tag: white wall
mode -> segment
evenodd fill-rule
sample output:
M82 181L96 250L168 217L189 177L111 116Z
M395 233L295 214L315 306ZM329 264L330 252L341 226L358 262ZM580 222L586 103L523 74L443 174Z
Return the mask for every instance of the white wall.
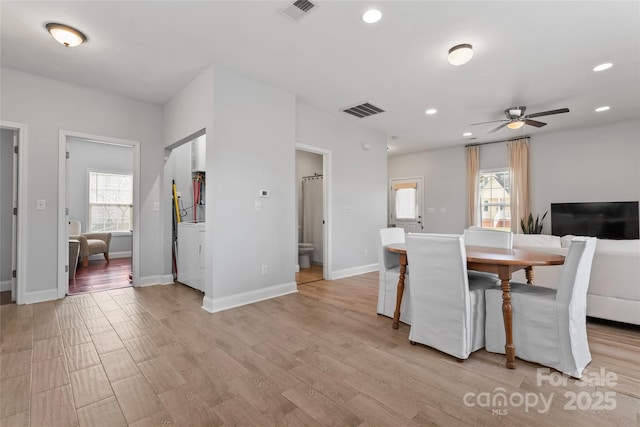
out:
M208 208L207 234L211 230L214 237L211 242L212 252L208 257L214 261L212 299L218 299L241 293L256 292L264 288L292 285L295 290L294 258L295 220L295 98L293 94L259 82L218 66L214 73L214 132L207 132L207 196L216 206ZM261 198L258 193L262 189L270 190L269 198ZM268 265L269 275L261 275L261 265ZM255 202L261 202L261 211L255 211Z
M530 139L530 170L532 213L541 214L550 209L550 204L557 202L640 201L640 119L603 126L585 128L560 132L549 132L534 136ZM461 146L389 158L389 177L416 175L424 175L426 183L425 207L448 207L448 212L443 219L439 213L425 216L425 232L460 233L466 225L466 169L465 148ZM507 147L505 143L480 146L480 166L484 169L508 166ZM544 221L543 234L551 233L550 214Z
M140 213L141 257L138 267L140 276L149 280L160 280L163 268L162 253L165 242L158 230L164 227L158 212L153 212L153 203L160 200L162 168L162 119L161 110L158 106L107 93L2 67L0 79L2 90L0 105L3 120L25 123L29 131L28 149L23 153L26 157L26 200L27 208L25 226L26 234L25 249L30 261L36 260L38 268L28 268L25 272L25 302L32 302L56 298L57 280L58 223L65 220L58 218L58 163L57 165L59 129L90 134L141 141L141 175L140 180L141 200ZM45 199L46 210L36 210L36 199Z
M129 147L98 143L69 137L68 145L69 159L67 163L68 189L67 200L68 198L69 217L80 219L83 227L83 232L86 232L89 218L89 200L88 175L90 171L108 172L133 174L133 149ZM113 254L132 252L132 234L122 235L113 234L109 250ZM97 258L102 258L102 255L96 255Z
M389 179L419 176L424 176L424 194L423 233L461 233L466 223L466 160L464 147L452 147L454 148L443 149L392 157L388 161L388 175ZM429 208L434 208L434 213L427 213ZM446 213L441 213L442 208L446 209Z
M380 133L359 127L356 119L336 117L302 102L297 102L297 115L296 142L332 151L332 162L330 174L332 191L331 208L331 253L332 277L339 277L377 269L376 248L376 230L386 226L387 199L386 187L387 171L386 137ZM365 142L371 144L371 150L362 149Z
M12 226L13 174L13 146L14 130L2 129L0 131L0 282L2 290L10 290L12 266Z
M204 129L208 134L213 128L213 65L204 70L162 107L163 146L168 147ZM177 164L186 161L186 152L183 157L177 153L175 157L165 149L165 157L163 191L162 215L165 226L164 238L169 244L165 249L163 256L164 270L165 274L171 273L171 228L173 211L171 194L171 181L179 174L184 178ZM209 259L205 272L205 291L212 288L212 281L213 261ZM210 170L213 140L207 135L206 166ZM210 186L206 185L205 201L212 201ZM212 240L213 233L207 233L208 243ZM207 172L207 182L211 177Z
M375 230L384 227L386 214L386 140L383 134L362 129L348 118L338 119L313 107L295 101L294 94L258 82L238 73L216 66L205 70L163 107L164 145L169 146L206 127L207 135L207 243L204 309L214 311L295 290L294 271L297 258L296 235L296 199L295 142L331 150L333 155L333 262L339 274L356 273L364 266L376 266ZM262 188L270 191L269 198L260 198L258 193ZM370 151L363 150L362 145L365 141L373 145ZM261 275L261 265L268 265L269 274ZM255 201L261 202L261 211L255 211ZM166 166L169 172L174 167L168 162ZM169 188L170 180L167 176L165 185Z

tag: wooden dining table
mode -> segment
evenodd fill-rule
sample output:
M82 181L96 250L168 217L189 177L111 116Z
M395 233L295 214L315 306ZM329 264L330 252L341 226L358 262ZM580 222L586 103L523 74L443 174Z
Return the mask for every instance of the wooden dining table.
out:
M515 350L512 331L513 319L511 302L510 285L513 272L524 269L528 284L534 284L533 267L542 266L560 265L564 264L565 257L561 255L525 249L509 249L475 246L466 246L467 269L493 273L497 274L501 282L503 302L502 307L506 340L505 344L506 362L506 368L515 369ZM399 326L400 308L404 291L406 270L408 263L405 243L396 243L384 246L386 250L400 255L400 275L397 287L397 298L392 327L396 330Z

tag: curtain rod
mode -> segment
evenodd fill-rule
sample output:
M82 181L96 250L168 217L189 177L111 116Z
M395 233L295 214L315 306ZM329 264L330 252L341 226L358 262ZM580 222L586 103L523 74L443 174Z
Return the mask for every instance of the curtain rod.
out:
M308 176L303 176L302 179L318 178L322 178L324 176L321 174L316 174Z
M524 137L514 138L510 139L497 141L487 142L474 143L465 145L465 148L468 147L478 146L485 145L508 142L510 142L522 139L530 139L529 135Z

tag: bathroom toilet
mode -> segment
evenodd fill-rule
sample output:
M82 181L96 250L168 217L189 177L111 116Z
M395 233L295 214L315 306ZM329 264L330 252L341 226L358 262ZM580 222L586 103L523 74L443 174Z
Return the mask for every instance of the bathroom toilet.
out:
M310 268L310 255L314 249L313 245L309 243L298 243L299 253L299 268Z

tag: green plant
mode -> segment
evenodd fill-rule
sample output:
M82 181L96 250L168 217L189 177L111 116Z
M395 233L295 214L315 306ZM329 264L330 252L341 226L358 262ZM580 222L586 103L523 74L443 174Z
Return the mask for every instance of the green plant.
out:
M532 213L529 214L526 224L524 218L521 219L521 228L524 234L541 234L543 227L543 219L547 216L548 212L547 210L540 219L538 214L534 220Z

